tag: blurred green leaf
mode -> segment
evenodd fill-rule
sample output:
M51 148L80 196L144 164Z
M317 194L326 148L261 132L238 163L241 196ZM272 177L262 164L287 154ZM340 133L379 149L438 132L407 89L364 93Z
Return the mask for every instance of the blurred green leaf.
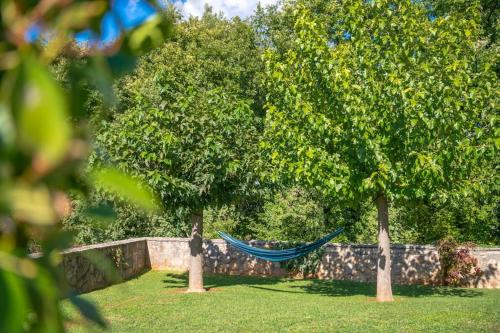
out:
M58 26L63 29L71 28L72 29L80 29L87 28L92 21L91 19L100 18L108 6L106 1L86 1L74 3L67 7L65 11L58 17Z
M2 270L9 271L16 274L16 275L28 278L33 278L37 273L37 268L35 263L31 259L25 258L20 258L5 252L0 252L0 267Z
M118 283L123 281L122 276L118 273L117 266L119 266L119 262L114 264L112 260L101 252L96 250L92 251L88 251L81 254L92 263L99 271L103 273L108 281L112 283Z
M7 108L4 104L0 102L0 145L11 145L14 141L15 135L14 126L10 115Z
M21 277L8 271L0 270L0 332L19 332L23 331L23 327L27 318L29 306L25 285Z
M96 307L92 303L81 297L74 295L68 298L71 302L79 311L85 318L99 325L100 327L105 328L107 327L107 323L101 315Z
M158 202L150 188L136 179L116 169L110 168L103 168L94 171L91 176L92 179L95 185L100 186L106 190L130 202L147 211L155 211L159 210Z
M140 54L149 49L159 46L172 32L172 18L165 15L157 14L149 19L143 24L127 33L125 37L125 42L129 49L134 54Z
M9 192L9 199L11 206L12 215L17 219L26 222L43 225L49 225L56 222L56 215L53 208L49 191L45 187L36 188L32 188L22 185L18 185Z
M33 309L35 313L36 323L36 327L30 331L39 332L64 332L63 321L63 317L59 308L59 302L61 297L60 286L54 283L54 271L55 267L47 265L38 265L38 273L31 283L29 291ZM43 320L38 319L43 317Z
M137 62L137 58L133 56L124 52L118 52L112 56L107 58L108 63L111 71L114 77L118 77L124 74L133 70Z
M108 325L95 306L91 303L82 297L74 295L69 298L71 302L85 318L97 324L103 328L106 328Z
M153 46L159 44L163 39L162 31L161 31L158 26L162 19L158 16L156 16L138 28L133 31L130 36L129 44L132 50L136 51L141 49L143 45Z
M88 125L92 120L97 100L104 99L108 107L117 101L112 88L114 78L106 57L130 47L128 41L122 44L122 39L105 51L83 47L73 39L75 32L88 29L98 32L109 1L8 1L1 1L0 68L0 222L2 226L0 233L0 332L45 332L56 333L64 331L64 318L59 305L65 287L60 265L62 257L60 251L70 245L69 233L62 231L54 222L71 214L71 204L66 194L72 190L88 193L80 168L81 162L87 157ZM94 180L111 192L147 210L157 209L156 201L151 192L137 181L111 169L103 169L93 174ZM148 29L135 28L141 32L134 37L135 51L124 50L132 55L142 53L141 45L158 45L166 22L147 22ZM85 317L105 328L106 324L93 306L83 299L71 298ZM112 259L93 254L90 259L113 281L117 280ZM44 254L32 259L25 257L30 251L39 251ZM102 216L106 213L93 211Z
M100 56L95 56L88 61L89 71L88 76L89 80L96 89L101 93L103 97L103 101L109 106L114 105L117 101L113 87L113 74L110 67L107 62L105 57Z
M93 219L97 219L100 221L108 221L113 220L117 217L116 213L111 206L104 204L100 204L96 206L87 207L83 212L84 215Z
M21 97L19 113L19 134L23 145L41 156L44 161L50 165L56 165L64 156L69 144L71 134L71 130L65 95L62 90L50 75L49 71L40 64L32 55L30 58L23 63L22 74L20 78Z

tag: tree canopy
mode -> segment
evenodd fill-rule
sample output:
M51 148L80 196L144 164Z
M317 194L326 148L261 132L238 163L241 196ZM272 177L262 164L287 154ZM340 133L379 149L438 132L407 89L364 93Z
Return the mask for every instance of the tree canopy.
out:
M103 163L116 164L147 181L161 196L165 206L201 207L222 203L247 192L255 179L253 167L256 158L260 124L259 116L254 110L257 104L255 81L257 64L255 60L256 51L251 30L247 24L237 20L230 22L207 12L201 20L193 18L178 27L176 40L166 44L142 58L135 72L118 83L120 90L120 103L111 120L103 122L96 140L96 158Z
M329 12L333 15L327 22L319 20L304 6L293 7L294 25L294 41L286 53L277 53L272 49L267 53L268 95L268 107L265 149L269 151L273 165L290 177L335 196L354 202L366 195L373 196L382 191L392 198L419 198L456 185L458 179L464 179L479 156L491 148L478 142L478 138L492 133L491 123L485 116L493 107L495 77L490 64L477 56L479 27L477 6L473 4L464 12L432 19L422 4L404 1L396 5L389 1L364 2L358 1L345 1L340 4L333 3Z
M202 19L191 18L177 25L177 37L154 52L143 56L136 72L115 84L119 106L110 110L105 103L96 103L95 92L90 92L94 99L84 108L97 126L99 137L95 142L97 160L111 164L114 157L123 169L135 168L137 175L150 180L162 194L164 204L175 209L157 216L144 216L113 200L97 195L92 200L92 207L103 201L115 205L118 212L117 220L104 226L91 226L92 220L82 213L88 209L81 204L66 224L82 236L77 238L81 242L112 240L129 235L158 235L183 236L187 231L185 205L192 205L196 186L190 188L190 176L173 167L160 164L158 159L171 160L157 143L168 144L174 155L186 147L179 139L185 140L189 132L177 129L178 123L165 126L171 113L188 114L175 105L176 101L186 100L191 114L195 115L200 94L216 93L217 88L234 103L242 103L249 106L257 116L264 116L263 103L266 93L275 93L273 86L263 87L260 83L265 73L259 57L267 49L284 59L288 51L296 49L296 15L292 12L298 3L304 5L316 22L321 22L330 47L338 43L350 43L349 34L335 35L333 27L337 27L344 12L337 9L345 3L317 0L307 2L289 1L283 6L260 7L248 23L238 19L226 20L208 11ZM479 147L481 151L474 160L462 156L468 166L456 182L433 183L438 191L421 189L416 193L397 192L392 199L398 199L391 207L391 239L397 242L431 243L449 234L460 240L471 240L483 243L496 243L499 224L497 216L498 191L495 161L496 153L491 144L495 123L495 108L490 106L483 108L471 148ZM287 192L302 191L311 185L298 175L300 185L295 183L294 169L278 168L272 163L266 169L278 181L272 185L277 194L250 199L206 210L210 237L216 236L215 230L225 229L245 239L275 235L269 227L286 200L280 200L281 196L294 200ZM345 242L373 242L374 214L368 202L373 199L364 191L347 198L323 186L320 173L314 172L317 182L313 188L314 196L308 199L326 216L335 215L324 220L346 226ZM473 11L477 22L473 53L479 67L496 62L495 46L487 43L485 32L488 28L484 20L487 10L481 0ZM422 1L418 12L435 25L435 19L445 20L449 12L456 17L467 17L465 7L456 8L444 0ZM204 196L204 201L223 203L237 198L240 194L253 191L253 180L242 184L241 178L233 183L244 187L211 191L217 200ZM303 229L302 222L308 213L297 208L304 216L287 219L286 228L297 231ZM261 119L255 119L256 133L240 138L254 143L261 140ZM205 133L218 132L218 126L225 126L222 122L207 125ZM259 189L270 189L266 178L259 180ZM199 169L197 174L220 172L213 169ZM200 127L210 116L204 120L191 117ZM142 155L130 153L122 156L122 150L132 152L142 150ZM188 154L184 154L180 164L187 163ZM165 178L162 168L174 174ZM393 126L401 135L406 128ZM137 128L148 134L146 142ZM441 75L437 64L432 75ZM489 101L494 105L497 96L492 94ZM176 141L171 143L172 132L177 132ZM264 142L262 151L272 154ZM434 52L438 60L446 54ZM266 168L266 158L258 164ZM413 82L426 75L423 71ZM200 143L194 149L205 150ZM215 140L225 141L219 134ZM347 92L358 93L348 87ZM273 138L269 137L270 145L274 144ZM187 86L191 91L184 95ZM351 115L346 112L344 121ZM66 72L58 68L58 74ZM129 134L133 140L126 141ZM72 66L71 71L80 70Z

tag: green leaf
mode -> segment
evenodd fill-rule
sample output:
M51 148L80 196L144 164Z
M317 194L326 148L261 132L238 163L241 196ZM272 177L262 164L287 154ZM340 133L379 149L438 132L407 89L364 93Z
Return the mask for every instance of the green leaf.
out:
M170 20L162 15L158 14L149 19L144 23L127 34L126 38L130 49L133 53L141 52L160 45L171 32L171 24Z
M57 25L61 28L84 29L88 27L91 22L97 18L100 18L105 11L107 9L108 5L106 1L85 1L87 2L74 3L67 7L65 11L58 17Z
M99 186L125 200L130 202L147 211L159 211L159 206L158 201L149 187L143 183L132 177L116 169L110 168L102 168L92 172L91 177L95 185Z
M0 269L0 332L21 332L26 321L29 309L28 300L24 283L19 275Z
M21 94L19 104L19 133L22 145L27 149L32 151L43 159L43 161L52 166L61 161L65 154L69 145L71 136L71 130L66 100L65 96L61 88L53 79L47 69L42 66L34 57L30 57L23 65L20 81Z
M99 325L100 327L105 328L108 326L107 323L99 312L95 305L90 302L82 297L74 295L69 297L70 302L74 305L85 318Z
M104 204L98 204L98 205L85 208L82 213L85 216L90 218L92 222L96 223L97 225L101 225L105 222L113 221L118 217L114 209L110 205Z
M113 260L102 252L95 250L83 252L82 256L89 260L99 271L103 273L107 280L113 284L119 283L123 281L123 279L117 270L120 268L121 262L117 262L118 259L116 259L113 253ZM116 249L119 251L121 249Z
M54 223L57 221L55 212L54 211L50 193L45 187L33 188L22 185L18 185L10 190L8 193L8 197L10 202L12 214L18 220L35 224L44 225L49 225Z

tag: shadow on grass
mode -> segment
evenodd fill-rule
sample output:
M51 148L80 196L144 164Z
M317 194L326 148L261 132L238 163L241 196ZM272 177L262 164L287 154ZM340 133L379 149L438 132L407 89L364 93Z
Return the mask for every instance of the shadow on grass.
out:
M368 283L348 281L328 280L311 279L305 280L296 280L284 278L217 275L205 274L204 279L206 289L240 285L244 285L251 288L282 293L301 294L314 294L328 296L352 296L359 295L363 296L374 297L376 293L376 287L375 283ZM453 297L475 297L480 296L484 293L478 290L461 288L440 287L417 285L393 285L393 293L395 296L408 297L423 297L430 296ZM187 287L188 279L187 273L167 273L163 282L167 284L166 288L183 288ZM288 281L293 283L280 285L278 288L271 287ZM300 282L300 285L295 285L293 281Z
M266 277L238 276L222 275L208 274L204 273L204 285L207 289L231 286L240 285L250 286L261 285L274 285L280 282L288 281L289 280L275 277ZM167 284L166 288L186 288L188 285L188 273L167 273L165 278L162 282Z
M309 284L302 286L291 286L292 289L299 289L299 292L304 292L314 294L319 294L327 296L345 296L362 295L372 297L376 295L376 283L368 283L345 281L319 280L314 279ZM471 289L427 286L419 285L393 285L393 292L394 296L411 297L440 296L445 297L474 297L481 296L483 293L479 291Z

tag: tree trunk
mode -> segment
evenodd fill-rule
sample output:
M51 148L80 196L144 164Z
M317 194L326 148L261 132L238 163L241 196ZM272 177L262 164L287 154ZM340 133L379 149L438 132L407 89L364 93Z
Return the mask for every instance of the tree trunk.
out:
M192 230L190 242L190 256L189 279L189 287L187 292L202 292L206 291L203 287L203 245L202 241L203 229L203 211L197 211L192 214Z
M389 227L388 201L386 196L383 193L378 196L376 201L378 213L378 247L377 270L377 296L376 298L378 302L392 302L393 300L391 281L391 261L390 250Z

